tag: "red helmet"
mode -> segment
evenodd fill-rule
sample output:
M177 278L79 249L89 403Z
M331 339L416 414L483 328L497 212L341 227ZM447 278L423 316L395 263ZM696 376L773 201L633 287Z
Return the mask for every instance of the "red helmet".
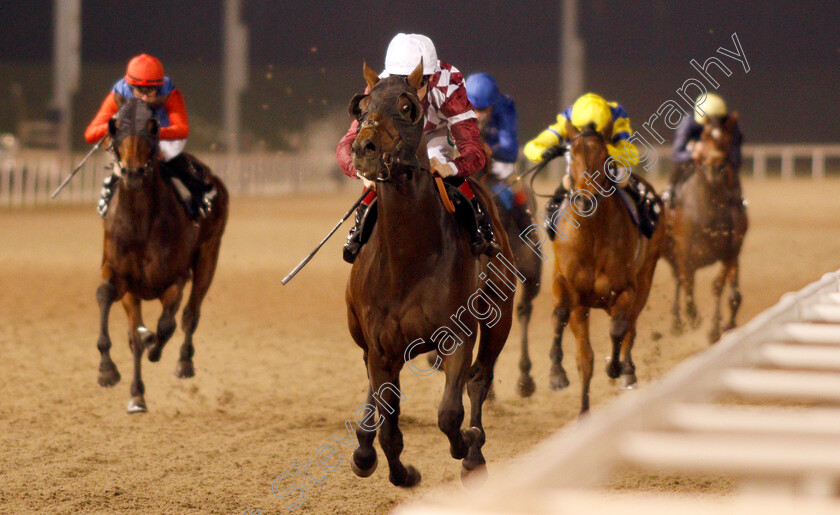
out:
M125 79L128 84L135 86L161 86L164 81L164 71L161 62L155 57L145 54L141 54L131 59L128 65Z

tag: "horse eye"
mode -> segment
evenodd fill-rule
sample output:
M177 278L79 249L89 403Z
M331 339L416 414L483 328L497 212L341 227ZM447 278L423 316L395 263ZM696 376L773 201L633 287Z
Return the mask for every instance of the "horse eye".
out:
M405 114L409 113L411 109L411 105L409 104L405 104L401 107L401 111L404 115Z

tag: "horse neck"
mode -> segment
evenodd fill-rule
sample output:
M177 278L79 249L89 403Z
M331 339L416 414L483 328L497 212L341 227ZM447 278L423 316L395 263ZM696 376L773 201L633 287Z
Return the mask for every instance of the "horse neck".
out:
M153 220L159 216L161 212L159 205L164 197L162 193L163 189L163 179L160 173L160 163L155 163L155 169L151 175L144 178L141 186L136 188L128 188L120 181L117 191L115 221L130 221L129 225L117 224L125 227L130 235L142 238L150 232Z
M413 172L414 176L409 180L404 170L399 170L394 180L380 184L377 191L379 238L379 244L389 266L415 268L422 256L440 253L443 245L445 226L444 210L431 174L421 169Z
M603 170L605 163L601 163L600 168L596 168L599 172L596 180L585 180L582 170L576 170L573 176L578 178L573 185L572 199L570 197L570 202L574 199L574 194L580 191L586 191L595 198L597 205L595 211L588 216L575 216L575 219L582 225L594 225L598 226L602 224L604 219L610 217L616 209L616 202L619 202L617 189L619 188L608 178ZM612 188L616 188L616 190L612 195L606 196L600 191L608 191ZM591 177L596 173L590 172ZM595 231L599 233L603 231Z

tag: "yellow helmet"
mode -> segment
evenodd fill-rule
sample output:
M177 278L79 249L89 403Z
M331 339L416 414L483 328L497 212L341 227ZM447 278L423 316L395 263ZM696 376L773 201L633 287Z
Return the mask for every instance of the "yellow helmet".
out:
M699 96L695 101L694 118L698 124L704 124L708 119L708 117L722 117L728 114L726 103L724 101L720 96L714 93L708 93L704 99L704 95ZM704 115L700 115L697 110L698 108L704 112Z
M612 119L612 114L609 106L606 100L602 97L594 93L586 93L577 99L572 106L571 117L571 123L579 129L594 122L596 130L602 130Z

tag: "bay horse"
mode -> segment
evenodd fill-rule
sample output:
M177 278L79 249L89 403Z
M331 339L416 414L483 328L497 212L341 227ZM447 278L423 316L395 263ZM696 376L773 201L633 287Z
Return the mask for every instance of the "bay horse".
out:
M194 157L187 156L196 167L202 167L210 177L219 194L209 215L196 226L185 211L172 184L161 173L162 162L158 149L160 126L151 106L140 99L120 97L116 98L120 106L117 116L109 122L109 133L116 158L114 165L119 181L104 221L104 239L101 271L102 281L95 294L100 310L100 333L97 346L101 354L98 383L102 387L114 386L121 378L109 352L111 345L108 327L110 308L114 302L121 301L129 320L129 343L134 359L134 374L130 390L132 396L127 408L128 413L147 412L141 375L141 361L145 349L151 362L159 361L164 346L174 333L176 326L175 316L181 303L186 283L192 278L192 289L181 319L185 335L175 373L180 379L194 376L193 355L193 335L198 323L201 305L211 283L216 268L221 241L228 215L228 193L222 182ZM159 299L163 307L156 333L149 331L142 321L141 300Z
M631 353L637 330L637 320L648 298L656 264L662 252L663 229L658 227L648 240L634 224L613 182L605 171L608 158L607 144L612 133L612 123L599 132L590 126L581 131L568 122L566 128L570 138L570 178L572 187L567 201L558 213L562 218L557 222L558 234L553 243L555 257L553 291L555 298L554 320L555 330L551 353L551 388L563 389L570 384L562 365L562 338L565 327L569 325L577 340L577 366L582 383L581 400L581 413L587 412L590 404L589 394L594 358L589 336L589 316L591 308L601 308L609 314L611 321L609 332L612 343L612 355L607 367L608 376L614 379L621 376L621 388L633 388L637 380Z
M534 393L536 386L530 372L532 365L529 353L528 329L533 309L533 301L540 292L543 260L525 242L521 235L533 223L532 214L536 212L536 200L534 192L523 182L519 191L514 194L511 186L488 171L492 164L488 157L487 166L476 176L480 183L495 194L494 199L497 211L506 233L515 259L517 269L526 278L515 310L521 329L521 355L519 364L520 374L516 389L522 397L529 397ZM509 205L515 195L524 195L526 200L523 206ZM520 209L520 213L513 213L514 209Z
M445 209L430 168L423 132L424 111L417 93L423 86L422 63L407 77L394 76L381 79L365 63L364 74L370 93L353 97L349 110L361 123L352 147L354 165L362 176L377 183L378 220L367 244L363 247L350 272L346 292L349 334L361 348L369 380L367 401L372 419L374 405L379 413L376 426L357 427L358 446L352 455L351 468L359 477L367 477L375 470L378 458L372 443L379 429L379 441L388 461L390 483L408 488L419 483L421 475L415 467L402 464L403 437L399 427L400 401L400 372L404 364L419 374L410 360L420 354L438 349L445 374L445 388L438 412L438 427L449 437L451 457L462 461L462 478L471 473L480 477L487 466L481 449L486 440L482 422L482 406L492 383L495 362L505 343L512 323L513 296L479 282L489 276L488 263L514 286L514 272L502 265L499 257L473 256L467 230ZM513 262L512 252L489 194L475 182L470 184L491 215L503 259ZM470 428L460 429L465 415L462 396L466 384L471 406ZM479 325L481 333L475 363L472 358ZM496 314L491 321L488 310Z
M741 294L739 288L739 256L748 226L747 211L742 199L742 190L737 171L729 157L734 133L737 129L738 113L734 112L725 121L715 120L705 126L699 142L695 144L692 155L693 161L685 165L691 175L673 192L674 204L665 209L667 233L664 256L671 267L676 283L672 312L673 318L672 333L682 334L683 324L680 313L680 292L685 288L687 318L692 328L698 327L700 322L694 296L694 277L697 270L721 261L722 267L713 284L713 293L715 297L715 310L709 335L710 344L716 342L721 336L721 300L724 287L728 283L730 291L729 299L730 317L725 329L734 329L736 316L741 303Z

